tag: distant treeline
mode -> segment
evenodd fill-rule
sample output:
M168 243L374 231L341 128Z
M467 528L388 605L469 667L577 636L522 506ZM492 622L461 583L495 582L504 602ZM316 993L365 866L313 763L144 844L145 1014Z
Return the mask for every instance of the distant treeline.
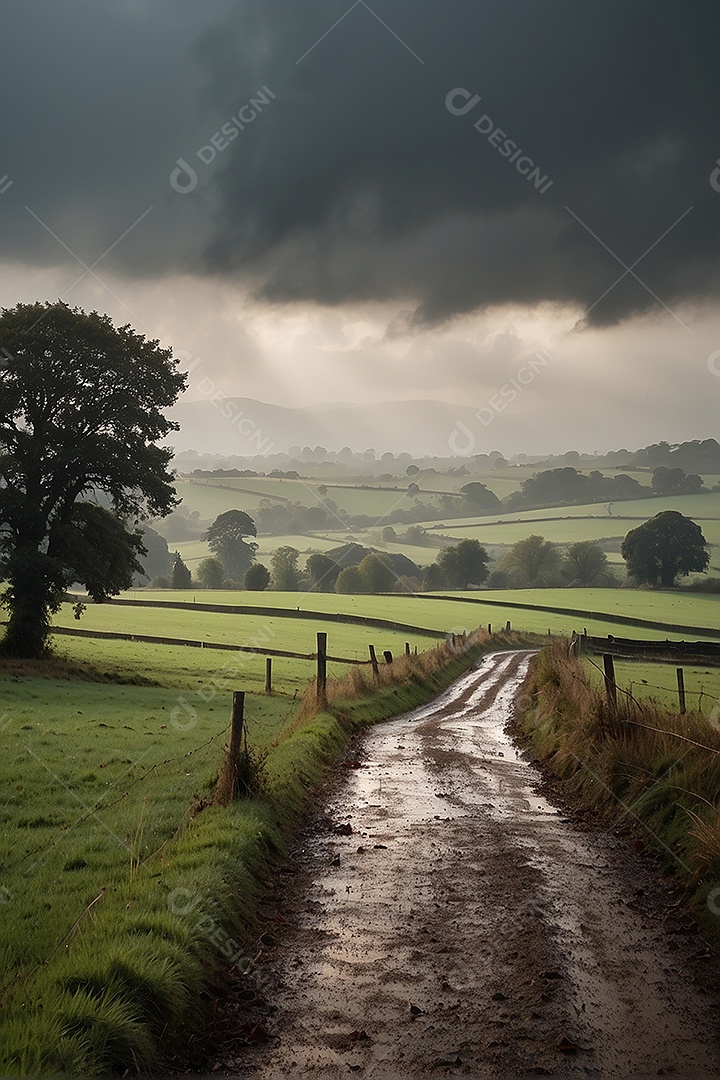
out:
M679 467L690 473L720 474L720 445L714 438L671 444L663 441L634 451L624 448L597 455L570 450L562 454L543 457L524 454L515 455L507 461L498 451L473 455L467 458L449 457L413 456L408 453L379 455L372 449L355 453L346 447L336 452L321 446L291 447L288 453L251 456L198 454L194 451L179 452L176 456L178 467L188 475L202 477L245 477L286 476L291 478L301 470L316 477L318 469L346 472L355 471L358 465L368 471L367 480L375 479L384 471L390 476L402 475L409 463L416 463L425 474L431 471L470 476L475 472L515 465L532 466L539 470L569 466L583 468L655 469L659 466Z

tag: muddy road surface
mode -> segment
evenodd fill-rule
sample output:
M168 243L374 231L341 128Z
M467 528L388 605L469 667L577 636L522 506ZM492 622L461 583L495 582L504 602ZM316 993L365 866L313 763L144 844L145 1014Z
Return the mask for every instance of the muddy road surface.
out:
M304 837L269 911L267 944L259 964L269 1008L257 1016L266 1041L226 1051L215 1063L212 1075L295 1080L300 1077L405 1078L451 1076L490 1077L711 1077L720 1076L717 997L707 952L649 858L629 852L626 839L577 821L540 795L540 776L504 732L532 654L514 652L488 655L433 703L369 731L356 749L358 759L332 793L312 831Z

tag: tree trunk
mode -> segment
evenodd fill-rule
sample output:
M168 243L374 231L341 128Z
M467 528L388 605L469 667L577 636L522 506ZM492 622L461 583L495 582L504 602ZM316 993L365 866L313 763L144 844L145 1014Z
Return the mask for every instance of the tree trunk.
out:
M59 591L49 577L50 559L33 547L18 548L12 556L8 570L9 585L8 598L10 616L5 636L1 646L3 652L7 655L23 658L38 658L48 653L49 622L50 612L59 598Z
M675 584L675 574L668 568L662 566L660 581L662 588L672 588Z

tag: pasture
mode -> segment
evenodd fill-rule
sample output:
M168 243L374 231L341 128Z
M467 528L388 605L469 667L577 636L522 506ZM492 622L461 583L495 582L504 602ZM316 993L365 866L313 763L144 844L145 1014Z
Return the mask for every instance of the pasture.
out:
M206 692L207 672L195 686L180 695L174 686L141 686L17 675L0 683L3 738L3 754L0 775L5 796L1 813L0 858L3 868L3 918L0 927L1 979L11 984L45 961L95 896L131 883L139 866L162 865L162 850L201 800L212 792L228 727L228 695ZM256 745L268 745L288 720L288 698L268 698L254 695L249 708L251 736ZM111 659L87 640L57 651L105 665ZM122 663L122 650L113 642L112 658ZM138 657L137 669L153 669ZM160 675L159 663L152 675Z
M330 618L338 613L390 620L437 631L438 636L491 623L495 628L510 621L514 629L537 633L569 634L585 625L591 635L644 636L644 629L624 627L617 619L628 616L653 622L720 629L720 596L639 589L580 589L562 588L535 590L478 590L416 595L402 594L344 596L332 593L300 592L197 591L145 590L126 594L128 599L152 599L161 601L236 606L250 605L289 611L295 618L275 621L280 616L272 614L273 633L280 636L264 643L270 647L308 652L317 629L329 629L330 652L338 656L337 642L348 640L337 636L344 624L323 625L297 619L297 610L327 612ZM67 605L58 617L62 625L112 630L114 617L119 611L136 613L123 615L126 632L155 633L148 627L161 625L153 609L133 609L99 605L90 607L79 624L72 617ZM209 613L192 626L203 627L203 634L223 633L225 637L205 637L241 645L272 623L257 615L217 615ZM168 613L162 626L176 625L174 636L192 636L179 630L194 613ZM685 634L647 629L647 636L681 639ZM380 631L372 628L365 640L381 645ZM275 644L279 641L304 641L304 648ZM558 608L557 612L539 611L537 606ZM403 631L398 635L401 642L409 636ZM509 604L521 604L527 606L516 609Z
M720 491L697 496L658 497L651 499L527 511L510 514L445 520L441 523L425 521L424 526L432 535L459 538L474 538L486 545L508 546L533 533L539 533L552 542L563 545L585 540L614 540L617 551L608 551L609 561L623 563L619 553L620 542L629 531L663 510L676 510L691 518L699 524L708 543L712 546L711 561L717 568L720 559Z

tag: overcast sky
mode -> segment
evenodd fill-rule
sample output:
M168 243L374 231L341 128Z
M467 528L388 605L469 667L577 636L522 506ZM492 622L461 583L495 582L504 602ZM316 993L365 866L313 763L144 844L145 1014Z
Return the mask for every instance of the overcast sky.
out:
M434 399L493 412L492 428L478 420L474 451L541 452L562 447L589 450L719 435L720 371L720 101L718 69L720 11L715 0L544 0L357 0L66 0L2 0L0 50L5 100L0 148L0 306L47 298L103 311L174 348L194 368L188 398L202 398L198 372L227 394L290 406L419 398Z

